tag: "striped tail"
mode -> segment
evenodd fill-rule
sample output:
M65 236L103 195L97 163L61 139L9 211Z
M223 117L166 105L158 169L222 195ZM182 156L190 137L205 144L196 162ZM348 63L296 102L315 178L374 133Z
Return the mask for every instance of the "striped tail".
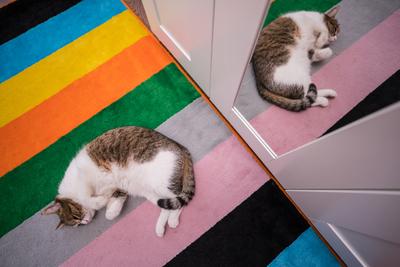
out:
M317 90L315 84L312 83L309 85L309 89L305 97L298 99L293 99L284 97L273 93L264 87L261 83L257 83L258 92L262 98L278 106L287 110L298 112L306 109L312 105L315 101L317 97Z
M159 199L157 203L159 207L166 209L173 209L171 210L179 209L188 204L193 197L195 193L195 184L193 166L192 160L189 151L185 148L182 149L183 154L182 175L182 191L178 194L176 198L163 199Z

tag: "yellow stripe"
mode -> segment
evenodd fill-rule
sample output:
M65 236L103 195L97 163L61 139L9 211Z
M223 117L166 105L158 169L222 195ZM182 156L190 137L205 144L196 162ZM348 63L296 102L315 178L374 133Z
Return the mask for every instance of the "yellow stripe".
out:
M61 90L66 86L94 69L140 39L149 34L136 17L131 14L126 10L78 39L33 65L6 81L0 84L0 127L13 120L34 107Z

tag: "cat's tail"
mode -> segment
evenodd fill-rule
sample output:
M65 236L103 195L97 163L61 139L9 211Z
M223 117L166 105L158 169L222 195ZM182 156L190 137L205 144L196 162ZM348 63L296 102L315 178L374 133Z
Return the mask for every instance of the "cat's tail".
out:
M266 100L278 106L287 110L294 111L298 112L306 109L312 105L315 101L317 97L317 90L315 84L311 83L309 86L309 89L305 97L298 99L294 99L285 97L274 93L265 88L262 84L257 84L258 91L261 97Z
M157 203L159 207L166 209L173 209L171 210L179 209L184 206L188 204L193 197L195 193L195 181L194 176L193 165L190 153L186 148L182 148L182 154L183 152L182 161L182 189L180 193L175 198L163 199L159 199Z

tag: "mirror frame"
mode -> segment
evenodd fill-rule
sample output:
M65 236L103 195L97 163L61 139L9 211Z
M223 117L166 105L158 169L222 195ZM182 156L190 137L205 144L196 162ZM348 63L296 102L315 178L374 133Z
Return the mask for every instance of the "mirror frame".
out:
M268 13L272 0L233 1L229 0L216 0L214 10L214 24L211 72L210 98L211 100L262 161L265 164L278 157L271 148L248 121L234 105L243 78L247 67L251 59L257 39L265 18ZM238 36L240 36L240 40L238 43ZM229 12L226 11L229 6Z

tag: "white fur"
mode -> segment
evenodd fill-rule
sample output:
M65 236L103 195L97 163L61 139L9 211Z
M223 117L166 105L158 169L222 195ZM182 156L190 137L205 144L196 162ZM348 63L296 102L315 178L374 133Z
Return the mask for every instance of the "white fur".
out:
M162 209L156 224L156 234L160 237L164 236L166 222L167 223L168 221L168 226L172 228L176 228L179 224L179 217L182 210L182 207L181 209L175 210L170 210Z
M123 207L124 202L125 202L127 197L125 196L126 197L121 197L115 198L113 197L109 199L108 203L107 203L105 216L108 220L112 220L117 217L120 213Z
M287 14L284 16L290 18L298 25L300 32L300 38L296 38L296 45L290 50L290 57L287 63L275 69L274 77L274 81L283 84L298 84L303 86L305 95L307 94L311 79L310 72L311 62L326 59L332 56L332 50L329 48L322 48L325 44L329 43L329 32L324 22L322 13L314 12L301 11ZM313 106L321 106L325 107L329 104L328 99L323 96L318 96ZM308 52L310 49L314 49L314 55L311 61L308 57ZM336 97L336 92L331 89L325 89L330 90L331 94L328 97ZM316 38L315 33L320 33L318 38Z
M333 53L331 49L332 48L324 48L322 49L317 49L313 51L315 51L311 60L313 62L317 62L322 60L327 59L331 57Z
M59 186L58 192L60 197L67 197L81 204L86 211L85 223L89 223L94 214L94 210L98 210L107 205L106 218L111 220L118 216L125 200L124 197L114 198L111 196L116 189L124 190L130 195L144 197L156 205L158 200L162 198L172 198L177 197L168 189L170 179L173 174L177 157L173 152L167 151L161 151L155 156L153 160L143 163L131 162L125 169L113 164L110 171L106 171L99 168L92 160L87 153L86 149L82 149L72 161L67 169L63 179ZM179 217L180 211L172 211L161 209L161 213L156 225L156 234L163 237L165 226L168 220L170 227L176 227L179 222ZM170 213L172 217L169 219Z

